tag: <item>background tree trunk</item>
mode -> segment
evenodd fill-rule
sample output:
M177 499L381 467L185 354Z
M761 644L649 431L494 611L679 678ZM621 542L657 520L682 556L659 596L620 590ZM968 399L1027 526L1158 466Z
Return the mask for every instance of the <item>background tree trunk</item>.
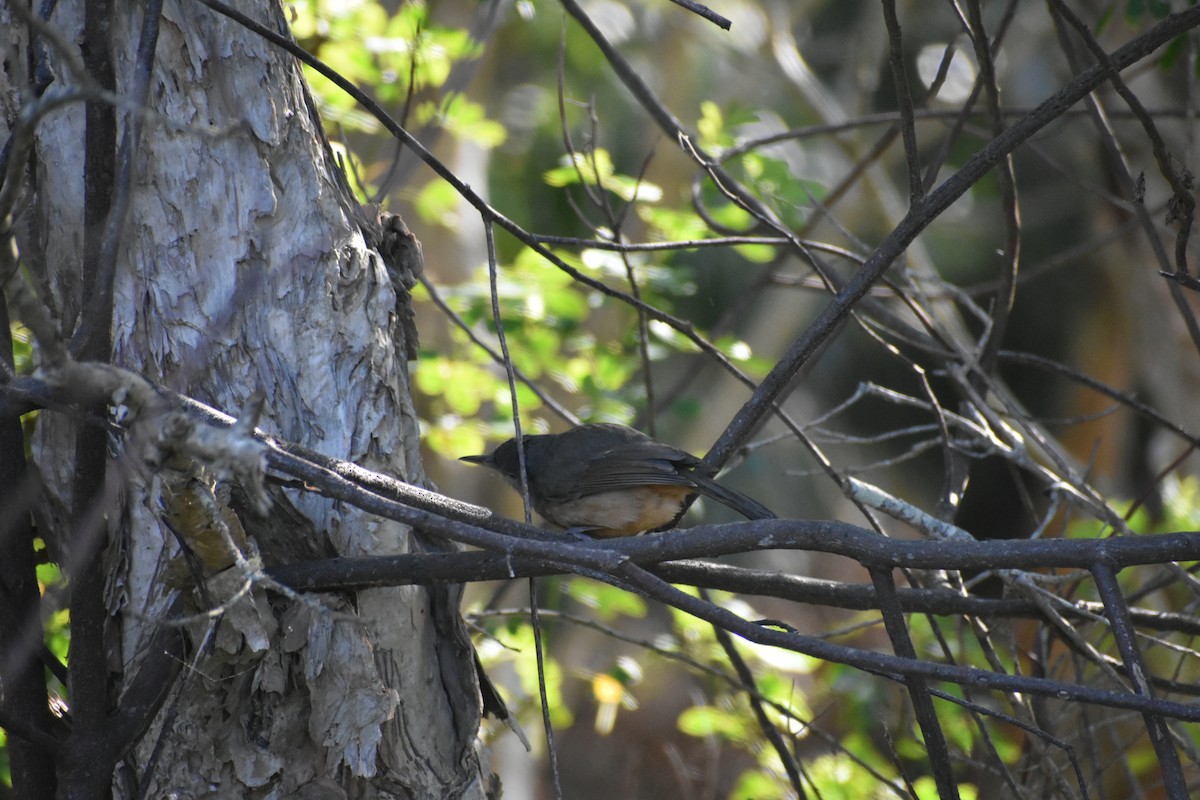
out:
M355 203L324 139L300 70L290 56L198 3L167 1L160 32L113 286L112 362L237 416L260 390L266 397L262 430L419 485L423 480L406 364L405 304L377 251L378 220ZM133 796L156 744L158 752L147 796L304 797L482 797L481 773L474 749L479 704L464 649L444 646L432 604L440 599L417 586L322 598L319 605L286 601L259 588L230 602L207 654L185 678L175 710L161 714L116 774L117 794ZM101 559L110 704L118 704L163 616L181 591L194 611L203 609L164 517L186 527L186 506L209 501L236 506L206 470L175 462L153 472L121 455L109 462L102 496L106 546ZM21 253L68 341L80 320L84 234L84 102L68 104L41 121L15 221ZM242 512L240 521L268 564L307 553L392 554L410 548L409 530L304 492L276 490L266 518ZM52 493L69 509L77 423L63 415L42 414L34 459ZM7 4L0 4L8 50L1 86L6 137L23 105L31 101L29 33ZM128 91L145 4L120 1L112 6L111 53L118 95ZM84 0L60 1L49 23L65 42L100 46L84 34ZM237 8L278 31L287 28L280 5L259 0ZM55 76L50 92L79 83L54 43L44 42ZM235 569L207 582L215 603L230 598L243 581ZM188 627L194 654L209 623L201 616ZM128 108L117 108L118 133L129 124ZM60 521L58 538L79 541Z

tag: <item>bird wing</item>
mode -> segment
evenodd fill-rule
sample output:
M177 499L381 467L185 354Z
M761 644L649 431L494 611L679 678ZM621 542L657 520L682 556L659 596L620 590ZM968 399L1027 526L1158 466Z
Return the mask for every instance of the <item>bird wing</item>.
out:
M580 472L575 481L574 497L581 497L617 490L651 485L684 486L695 490L731 508L749 519L772 519L777 516L763 505L742 493L724 486L692 469L700 461L686 452L655 441L646 441L619 445L582 462Z
M617 490L652 485L694 486L693 482L679 472L679 465L696 461L690 455L657 441L625 443L592 453L577 462L570 480L559 482L572 487L571 496L577 498Z

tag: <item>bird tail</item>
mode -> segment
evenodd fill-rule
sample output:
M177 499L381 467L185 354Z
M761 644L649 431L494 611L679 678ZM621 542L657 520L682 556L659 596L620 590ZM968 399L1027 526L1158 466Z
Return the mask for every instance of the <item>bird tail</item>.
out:
M757 501L742 493L724 486L709 478L693 471L689 476L698 491L736 511L751 520L777 518L776 514Z

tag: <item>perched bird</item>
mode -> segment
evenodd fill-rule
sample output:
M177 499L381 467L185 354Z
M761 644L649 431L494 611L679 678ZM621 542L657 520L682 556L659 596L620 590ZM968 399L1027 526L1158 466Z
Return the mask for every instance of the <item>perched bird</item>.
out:
M772 519L776 516L763 505L743 494L723 486L695 470L701 461L693 456L628 427L612 424L586 424L560 434L523 436L529 495L534 509L549 522L562 528L600 538L629 536L658 528L674 521L689 496L700 492L751 519ZM509 439L489 454L461 457L463 461L484 465L499 473L520 492L519 461L516 439Z

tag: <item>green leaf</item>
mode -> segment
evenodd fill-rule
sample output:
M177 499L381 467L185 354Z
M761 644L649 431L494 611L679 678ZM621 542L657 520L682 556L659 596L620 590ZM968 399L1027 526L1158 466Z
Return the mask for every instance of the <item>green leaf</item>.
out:
M1170 15L1171 11L1171 6L1169 0L1147 0L1151 14L1158 19L1162 19Z
M790 167L784 159L772 157L762 152L752 152L745 155L736 162L738 169L753 192L787 225L792 228L802 227L806 219L806 209L816 201L823 200L828 188L817 182L799 178L793 174Z
M369 183L361 183L366 173L365 165L359 160L354 152L347 149L342 142L333 141L329 143L330 149L336 160L341 166L347 182L351 187L358 202L366 204L375 187Z
M321 58L326 64L348 80L358 85L374 85L380 81L381 74L376 61L359 41L333 39L321 48Z
M32 335L28 328L14 320L10 325L10 334L13 344L13 349L12 353L15 372L19 374L27 374L32 371Z
M736 252L748 261L763 264L771 262L775 257L776 250L773 246L767 245L747 244L749 245L739 245L735 247Z
M933 778L929 776L920 776L914 783L914 787L918 800L938 800L941 796ZM973 785L959 783L958 789L961 800L976 800L978 796L978 789Z
M1165 48L1162 55L1159 60L1159 67L1164 71L1168 71L1177 63L1180 58L1188 52L1190 43L1190 38L1184 34L1172 40Z
M435 179L424 186L418 193L414 201L414 206L419 216L426 222L453 229L457 228L459 221L458 211L460 196L451 185L440 179Z
M638 205L637 210L638 217L651 228L649 239L660 241L690 241L713 237L713 233L699 216L690 210L682 210L650 205Z
M714 101L703 101L701 105L701 116L697 123L697 128L700 138L700 145L707 150L715 150L733 144L732 138L724 134L724 122L720 107Z
M444 101L440 109L436 109L430 104L425 104L419 107L418 120L423 123L436 118L442 127L460 139L472 141L484 148L496 147L504 142L507 132L501 123L488 119L482 106L466 99L460 94L455 94Z
M606 621L611 621L620 616L640 619L644 617L647 610L645 602L640 596L612 586L588 579L575 577L564 583L564 591L572 598L583 605L596 611L599 617Z
M719 226L737 231L746 230L752 227L754 223L754 219L752 215L740 206L724 198L710 181L704 184L702 191L709 215Z
M738 781L730 795L730 800L781 800L793 796L789 786L777 778L759 770L748 770L740 775Z
M465 417L471 417L477 415L483 402L492 398L501 382L497 376L477 364L441 357L419 359L416 370L416 386L426 395L438 397L452 413Z
M581 183L601 188L614 194L627 202L638 200L646 202L656 202L662 199L663 194L661 188L649 182L617 173L609 153L601 147L590 151L564 155L560 160L560 166L544 173L543 178L548 185L560 188Z
M422 443L435 452L452 459L462 455L483 453L487 448L487 441L480 426L470 424L457 415L443 415L431 423L427 422L421 426Z
M381 125L373 115L359 109L347 95L325 78L315 73L308 73L310 84L317 98L318 110L327 125L368 133L377 133L383 130Z
M680 715L677 721L677 728L686 735L701 738L715 736L736 742L744 742L749 740L753 731L752 725L746 717L730 711L710 706L701 705L685 709Z
M772 668L767 661L767 671L760 672L756 682L760 694L777 703L801 719L810 719L813 715L803 693L798 689L797 682L790 675L768 671ZM794 669L793 672L814 672L817 662L813 659L809 659L811 666L803 669ZM786 724L795 725L794 721Z

